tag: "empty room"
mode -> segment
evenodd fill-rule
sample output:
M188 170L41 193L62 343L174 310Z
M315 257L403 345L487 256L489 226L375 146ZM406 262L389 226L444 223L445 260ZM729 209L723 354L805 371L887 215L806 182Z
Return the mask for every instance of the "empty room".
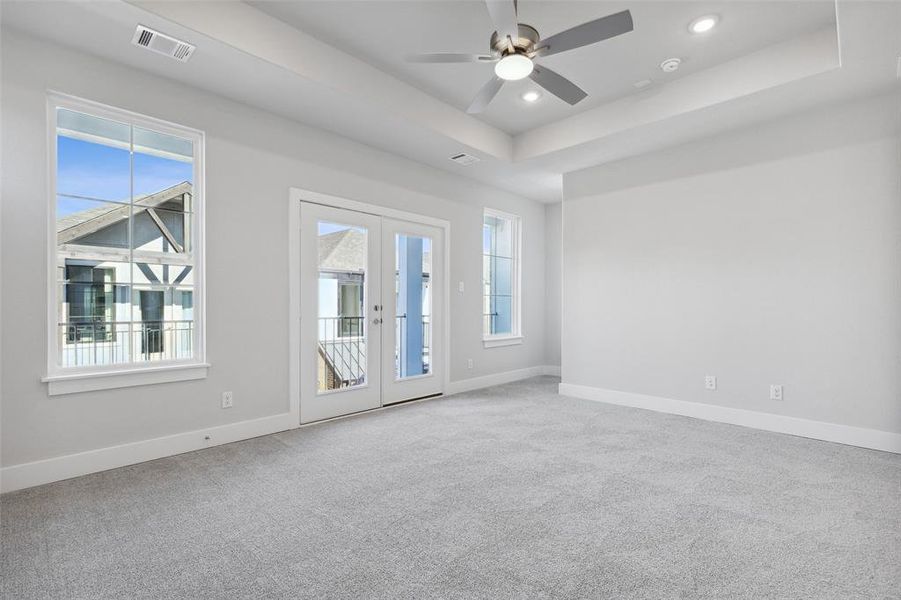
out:
M0 0L0 596L3 600L550 599L901 599L901 0Z

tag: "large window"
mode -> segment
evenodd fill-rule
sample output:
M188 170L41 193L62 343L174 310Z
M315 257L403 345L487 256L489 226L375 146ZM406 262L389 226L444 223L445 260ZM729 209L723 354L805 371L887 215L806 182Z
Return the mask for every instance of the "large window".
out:
M77 99L50 97L53 220L48 375L52 376L203 362L203 350L200 276L202 247L200 169L203 136L198 132Z
M520 241L520 220L516 216L486 209L483 222L483 337L487 346L518 342L521 338L520 325L520 274L519 263Z

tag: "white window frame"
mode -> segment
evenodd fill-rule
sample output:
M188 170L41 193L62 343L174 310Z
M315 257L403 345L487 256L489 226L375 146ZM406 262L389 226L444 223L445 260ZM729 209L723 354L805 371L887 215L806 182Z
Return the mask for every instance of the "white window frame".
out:
M480 227L484 228L485 217L493 217L506 219L511 221L513 225L512 239L513 253L513 262L511 276L512 297L511 306L511 332L507 334L486 335L484 331L484 315L481 315L482 339L484 348L494 348L521 344L524 338L522 330L521 317L521 281L522 245L522 220L520 216L486 207L484 209ZM480 312L484 311L484 281L480 287ZM484 260L484 242L480 234L480 244L482 248L480 254L481 260Z
M48 395L54 395L205 378L210 365L206 362L205 295L205 256L204 233L205 209L204 162L205 134L201 131L92 101L50 91L47 96L47 133L48 183L46 247L47 251L47 269L46 374L40 380L48 385ZM193 265L195 284L193 292L193 343L194 355L191 359L65 368L60 365L57 330L59 291L57 283L57 234L56 230L57 162L57 108L67 109L191 140L194 146L193 167L193 213L191 227L194 261Z

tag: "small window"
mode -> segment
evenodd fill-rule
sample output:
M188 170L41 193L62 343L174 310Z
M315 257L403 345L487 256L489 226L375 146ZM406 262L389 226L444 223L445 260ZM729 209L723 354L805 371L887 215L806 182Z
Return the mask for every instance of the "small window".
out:
M501 339L518 339L520 335L520 274L519 263L520 241L520 217L486 209L483 221L483 336L486 341Z
M128 369L159 364L201 363L203 358L200 314L195 300L201 292L201 235L200 158L203 137L199 132L76 99L51 97L53 229L50 304L53 313L47 375Z

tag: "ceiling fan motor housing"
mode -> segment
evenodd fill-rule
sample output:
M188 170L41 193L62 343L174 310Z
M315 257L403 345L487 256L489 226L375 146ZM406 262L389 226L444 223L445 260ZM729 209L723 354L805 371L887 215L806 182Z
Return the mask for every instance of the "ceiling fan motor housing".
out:
M537 46L540 39L538 31L530 25L520 23L518 26L518 39L513 41L514 50L510 49L508 41L499 37L496 31L492 34L490 42L491 50L503 56L512 53L518 53L527 54L532 52Z

